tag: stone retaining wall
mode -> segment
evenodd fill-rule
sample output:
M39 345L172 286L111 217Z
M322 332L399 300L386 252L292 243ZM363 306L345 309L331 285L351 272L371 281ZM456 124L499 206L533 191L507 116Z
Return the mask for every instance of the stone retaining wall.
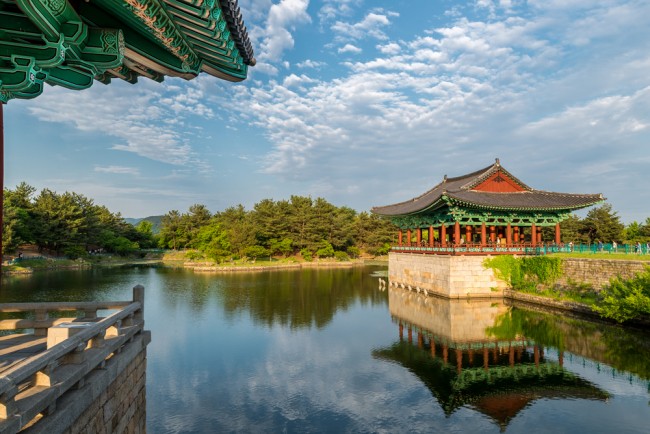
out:
M75 422L70 429L66 430L64 434L84 434L88 433L99 434L119 433L130 434L146 434L146 391L145 387L146 377L146 354L143 350L110 385L86 410Z
M451 298L488 297L501 297L506 286L505 282L497 279L492 269L487 269L482 265L487 256L469 256L435 255L400 253L391 253L389 255L389 281L393 285L423 289L427 292Z
M58 400L55 411L37 421L31 426L21 431L26 434L50 434L54 433L75 434L107 434L111 433L132 434L146 434L146 347L151 340L150 331L143 331L119 352L114 354L107 362L103 369L96 369L86 378L82 387L68 391Z
M563 261L563 275L556 283L563 286L569 286L576 283L585 283L590 285L595 289L600 290L604 285L608 284L611 278L619 276L625 279L633 278L635 274L642 272L649 263L644 261L622 260L590 259L565 258Z

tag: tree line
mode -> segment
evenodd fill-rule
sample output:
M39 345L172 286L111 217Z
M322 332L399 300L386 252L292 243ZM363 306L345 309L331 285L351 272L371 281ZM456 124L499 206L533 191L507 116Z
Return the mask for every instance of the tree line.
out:
M390 221L367 212L358 212L346 206L337 207L324 199L293 195L287 200L265 199L255 204L250 211L239 205L214 213L201 204L192 205L185 213L173 209L161 217L160 232L154 234L152 222L144 220L134 226L126 222L119 213L113 213L104 206L94 204L93 200L74 192L57 193L46 188L37 193L35 188L23 182L14 189L4 189L3 253L15 252L22 244L33 244L44 250L74 258L98 251L126 255L142 249L158 248L190 251L189 256L219 261L233 258L300 255L307 260L317 257L337 257L341 259L359 256L363 251L376 256L385 254L396 240L397 229ZM625 226L609 203L590 210L583 219L574 214L561 223L562 241L575 243L616 242L621 243L650 242L650 217L643 223L633 222ZM553 239L553 228L544 228L544 239Z
M306 259L335 256L341 259L358 256L362 252L378 255L387 253L396 232L391 222L367 212L359 213L348 207L338 207L321 198L293 196L288 200L263 200L254 205L253 210L247 210L240 204L212 214L203 204L192 205L186 213L171 210L162 217L159 233L153 233L153 224L145 219L134 226L126 222L119 213L112 213L104 206L94 204L93 200L74 192L57 193L45 188L37 194L35 188L23 182L14 189L4 189L3 240L3 253L13 253L23 244L37 245L40 250L75 258L95 252L103 252L127 255L142 249L158 248L180 250L189 250L189 255L198 259L202 257L218 261L232 258L301 255Z
M348 207L338 207L321 198L314 198L294 195L288 200L265 199L255 204L252 210L247 210L241 205L230 207L223 211L211 214L203 204L192 205L185 214L174 209L163 216L159 236L159 245L165 248L194 250L197 258L204 257L218 261L229 258L301 255L305 259L335 257L342 259L358 256L362 252L378 255L386 254L396 234L395 227L389 221L367 212L359 213Z

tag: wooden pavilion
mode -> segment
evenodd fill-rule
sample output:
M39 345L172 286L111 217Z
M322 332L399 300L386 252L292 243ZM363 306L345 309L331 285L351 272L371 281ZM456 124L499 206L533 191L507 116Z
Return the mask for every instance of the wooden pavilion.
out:
M445 178L440 183L422 195L401 203L373 208L372 213L388 217L399 229L397 246L392 247L393 252L448 254L512 254L533 252L543 243L561 244L560 222L569 217L572 211L600 203L604 200L602 194L582 194L560 193L532 189L501 166L497 158L493 165L459 177ZM542 240L542 227L554 227L554 240Z

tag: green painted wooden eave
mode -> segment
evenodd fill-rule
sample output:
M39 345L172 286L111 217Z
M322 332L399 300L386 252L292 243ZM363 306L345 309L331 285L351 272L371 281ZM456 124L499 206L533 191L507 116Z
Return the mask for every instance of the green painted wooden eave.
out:
M572 207L563 206L553 207L511 207L479 204L468 201L464 201L453 197L448 197L448 202L450 206L457 205L465 207L469 207L482 210L488 210L511 211L515 212L520 211L524 211L529 212L533 211L544 212L572 211L603 203L605 200L600 200Z
M13 98L33 98L41 93L45 82L73 89L87 88L96 80L107 84L114 77L134 83L140 75L160 82L167 75L190 79L202 72L230 81L241 81L247 77L248 64L254 64L250 43L236 1L225 2L226 14L222 8L223 2L216 0L100 0L72 2L65 0L0 0L0 101L5 102ZM239 54L242 47L246 50L246 60Z

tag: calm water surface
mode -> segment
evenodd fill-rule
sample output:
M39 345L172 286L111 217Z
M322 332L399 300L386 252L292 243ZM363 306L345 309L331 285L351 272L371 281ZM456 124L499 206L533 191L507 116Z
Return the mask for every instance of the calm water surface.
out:
M153 339L148 348L147 393L147 430L153 433L270 432L379 432L650 433L650 338L647 333L490 302L441 300L398 289L379 291L377 274L385 270L381 267L218 274L197 274L183 270L142 266L125 268L45 273L3 280L0 301L130 300L132 287L140 283L146 287L145 320Z

